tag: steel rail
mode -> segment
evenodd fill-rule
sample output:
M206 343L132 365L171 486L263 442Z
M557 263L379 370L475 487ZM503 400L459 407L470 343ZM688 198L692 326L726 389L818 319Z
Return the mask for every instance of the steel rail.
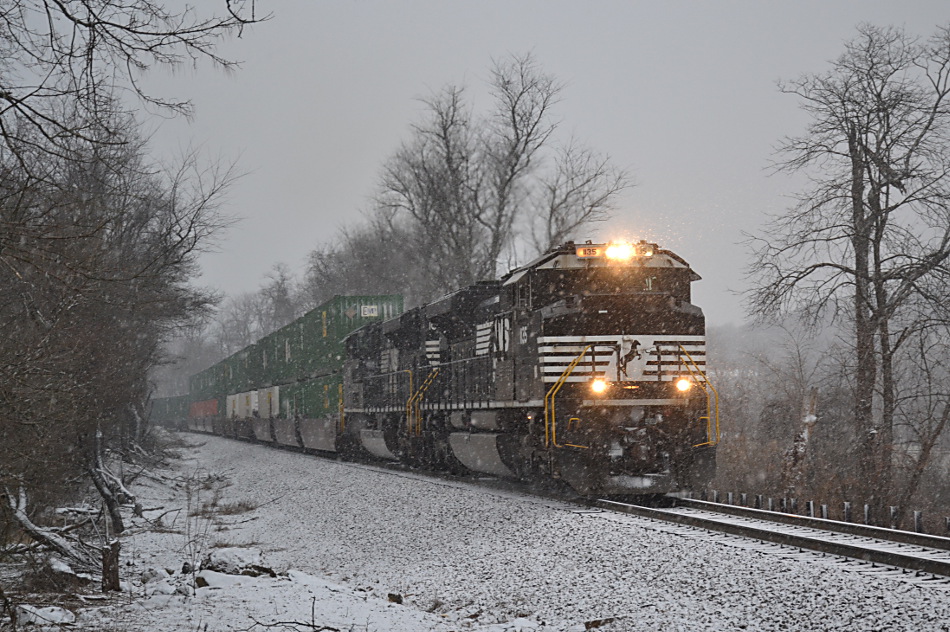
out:
M813 517L728 504L682 498L674 498L675 506L703 509L736 516L763 520L845 534L950 551L950 538L941 536L855 523Z
M701 528L793 547L936 575L950 577L950 550L885 539L885 533L892 530L876 528L873 536L860 535L827 529L823 526L785 523L760 515L774 512L759 511L754 517L719 511L722 506L710 502L702 509L695 507L654 508L602 499L592 502L593 506L648 518ZM821 519L821 523L834 522ZM795 517L785 513L785 517Z

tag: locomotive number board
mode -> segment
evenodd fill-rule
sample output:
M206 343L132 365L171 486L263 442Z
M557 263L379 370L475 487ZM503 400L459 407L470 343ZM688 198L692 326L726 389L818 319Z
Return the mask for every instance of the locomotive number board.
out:
M576 248L576 256L580 258L603 257L606 249L604 246L591 246L581 246Z

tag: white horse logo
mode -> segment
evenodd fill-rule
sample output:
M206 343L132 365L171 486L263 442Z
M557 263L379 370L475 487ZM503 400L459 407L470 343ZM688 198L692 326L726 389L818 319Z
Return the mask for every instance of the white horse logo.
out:
M611 357L606 372L608 376L615 376L615 381L620 382L636 381L642 379L650 355L655 352L655 347L646 345L639 339L633 336L622 336L615 348L615 352Z

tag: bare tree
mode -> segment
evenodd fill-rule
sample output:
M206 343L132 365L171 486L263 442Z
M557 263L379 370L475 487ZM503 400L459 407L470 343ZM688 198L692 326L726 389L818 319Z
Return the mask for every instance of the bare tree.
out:
M812 121L805 135L785 140L781 169L806 172L814 183L791 212L776 218L768 231L752 240L755 259L751 270L756 289L750 294L751 313L766 317L791 308L804 310L812 319L827 313L852 324L854 392L852 418L859 440L854 454L862 489L854 490L880 506L892 488L894 427L898 388L894 357L916 330L917 317L907 313L908 304L924 302L940 313L950 286L950 176L950 107L950 30L942 28L924 43L898 29L865 25L828 72L781 84L782 91L798 96Z
M430 119L415 127L412 140L402 146L384 167L381 192L378 199L381 214L392 231L403 218L414 226L413 241L405 245L413 256L413 265L426 268L438 292L469 284L490 273L494 263L486 246L493 240L488 232L486 175L482 166L484 149L483 140L464 101L462 88L450 86L426 102Z
M563 87L554 77L542 71L532 55L526 54L495 62L491 74L491 85L496 104L488 126L487 154L489 158L485 166L489 181L488 211L483 222L487 227L490 236L488 254L492 257L488 277L495 277L495 264L510 241L520 207L527 205L534 184L529 179L537 170L558 124L552 120L552 110L560 98Z
M938 452L947 445L947 429L950 419L950 328L944 324L931 323L927 326L916 328L905 346L896 365L897 383L895 398L894 459L899 472L895 484L894 504L897 508L896 522L900 525L915 500L919 502L918 492L929 469L942 468L936 477L944 482L942 493L946 493L946 463L934 463Z
M150 397L157 398L176 396L189 392L189 378L225 357L219 350L211 335L213 318L212 312L208 312L196 314L176 330L162 346L160 359L149 371Z
M272 267L260 289L260 295L264 299L268 317L268 321L265 325L266 333L270 333L291 322L303 313L302 294L298 287L299 283L286 263L277 263Z
M609 157L600 155L589 149L581 147L573 142L559 150L553 172L542 178L536 209L529 220L531 224L531 237L537 252L542 253L574 237L580 228L609 218L617 194L631 185L627 173L611 164Z
M562 85L542 70L530 54L494 62L489 81L493 104L487 116L477 117L466 100L464 88L450 85L426 100L426 118L412 128L412 137L385 163L377 203L378 217L394 231L412 236L405 246L413 267L427 271L425 286L435 295L496 276L499 261L513 249L519 229L534 232L537 246L545 249L555 240L564 239L581 226L605 217L616 194L628 185L626 173L611 166L608 159L572 143L558 152L552 138L557 126L552 113L562 91ZM554 162L554 170L545 171L545 162Z
M813 331L790 318L771 326L711 327L708 332L711 367L720 397L720 416L723 426L720 481L724 484L771 494L795 494L812 489L812 468L806 466L815 460L811 442L816 423L827 424L826 412L817 408L819 394L823 404L828 397L826 375L834 369L829 364L828 336L819 336Z
M309 303L314 307L338 294L356 293L363 294L384 294L401 293L406 297L407 303L413 304L436 295L440 289L432 284L431 276L416 265L418 258L411 252L417 244L424 246L423 241L395 222L376 216L364 225L342 230L334 244L311 252L304 284Z
M62 2L58 0L0 0L0 296L0 326L10 340L0 350L0 490L10 511L2 513L36 538L85 566L89 561L82 551L42 534L26 504L42 507L75 493L84 474L95 484L107 509L114 534L124 528L119 506L129 495L121 479L110 471L104 453L142 440L149 392L148 370L162 360L162 342L176 327L209 305L213 297L188 285L195 271L195 257L212 235L226 223L216 211L221 193L234 176L227 167L202 168L192 155L170 169L151 164L125 95L170 113L190 114L189 103L143 92L137 80L153 66L175 66L207 60L227 70L235 64L215 53L216 42L258 20L254 0L224 0L217 16L205 7L170 10L150 0ZM116 570L118 549L106 542L104 566Z

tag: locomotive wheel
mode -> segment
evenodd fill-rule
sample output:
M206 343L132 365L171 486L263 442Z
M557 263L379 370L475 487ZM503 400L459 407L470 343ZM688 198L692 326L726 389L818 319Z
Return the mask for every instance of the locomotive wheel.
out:
M471 473L455 456L451 449L448 439L448 433L433 435L432 441L433 459L433 467L438 470L447 472L452 475L461 476Z
M349 433L337 434L336 443L337 452L343 459L362 459L371 456L364 449L356 435Z

